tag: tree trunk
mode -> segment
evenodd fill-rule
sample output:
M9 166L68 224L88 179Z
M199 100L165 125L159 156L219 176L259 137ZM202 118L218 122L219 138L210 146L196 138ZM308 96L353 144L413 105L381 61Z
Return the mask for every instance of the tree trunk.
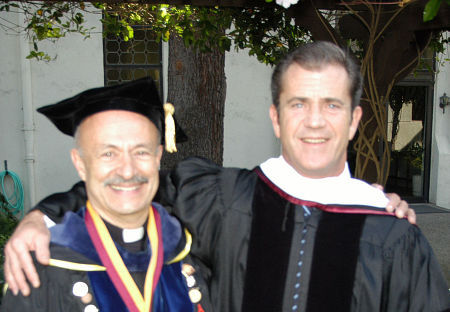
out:
M226 84L224 68L225 62L225 53L214 51L210 53L202 53L194 49L185 47L182 39L173 34L169 41L168 93L167 101L175 105L175 118L188 136L188 141L177 145L178 152L172 154L165 152L162 163L162 169L170 169L179 161L189 156L199 156L207 158L222 166L223 158L223 122L226 91Z

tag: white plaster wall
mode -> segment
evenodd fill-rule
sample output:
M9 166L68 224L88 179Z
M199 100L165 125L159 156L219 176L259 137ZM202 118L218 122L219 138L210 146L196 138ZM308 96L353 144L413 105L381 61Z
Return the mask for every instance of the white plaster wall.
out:
M225 71L227 86L227 93L225 106L224 127L224 149L223 162L224 166L252 168L269 158L278 156L280 151L278 140L274 136L269 114L269 108L271 104L270 80L273 68L257 61L256 57L249 57L247 49L236 52L232 46L231 52L226 53L225 66Z
M4 171L4 161L7 159L8 169L17 174L21 180L26 179L26 170L24 164L24 149L25 149L23 137L23 118L20 88L17 87L20 85L20 59L19 38L13 33L8 34L0 28L0 55L3 55L0 59L0 162L0 171ZM19 19L17 14L1 12L0 16L5 19L18 23Z
M445 114L439 106L439 98L445 93L450 97L450 62L446 61L437 68L438 72L436 79L434 99L433 126L432 159L430 177L430 201L441 207L450 209L450 124L450 106L445 107ZM450 59L450 49L447 45L447 49L444 55L437 55L441 59ZM447 37L450 37L450 32L446 32Z
M67 190L74 182L79 180L70 160L69 151L73 145L71 137L61 134L46 118L35 111L39 107L54 103L86 89L103 85L103 54L101 28L98 14L85 15L87 22L86 27L94 27L99 32L92 34L90 39L84 40L80 35L74 34L61 39L56 44L50 43L43 43L39 45L40 49L57 56L56 60L46 63L32 60L30 66L31 91L35 132L34 153L35 163L36 201L52 193ZM0 60L0 76L1 108L5 107L7 114L1 113L0 126L0 138L2 146L0 150L0 160L8 159L8 167L18 173L24 185L26 193L30 186L24 163L24 137L21 129L23 125L21 83L28 77L22 77L20 70L22 62L27 62L20 54L18 48L20 40L25 40L21 37L7 34L3 29L0 33L0 50L5 57ZM25 201L25 210L35 203Z

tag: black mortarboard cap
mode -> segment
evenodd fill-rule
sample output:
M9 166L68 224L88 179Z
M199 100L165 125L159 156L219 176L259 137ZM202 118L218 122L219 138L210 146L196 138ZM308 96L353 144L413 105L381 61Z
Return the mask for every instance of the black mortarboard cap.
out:
M151 77L146 77L137 80L107 87L101 87L87 90L72 97L51 105L42 107L37 110L51 120L60 131L68 135L73 136L80 123L87 117L96 113L108 110L124 110L138 113L148 117L161 133L162 140L164 140L166 130L165 123L165 111L161 102L155 83ZM174 122L176 137L176 142L179 143L186 141L187 137L175 120Z

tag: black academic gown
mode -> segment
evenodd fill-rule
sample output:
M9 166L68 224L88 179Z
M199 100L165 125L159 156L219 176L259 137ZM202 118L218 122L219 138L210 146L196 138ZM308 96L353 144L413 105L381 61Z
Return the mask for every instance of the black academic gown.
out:
M380 210L358 206L329 206L303 201L288 195L268 180L260 170L225 169L198 158L192 158L180 163L174 171L161 181L160 198L173 207L173 212L191 232L194 240L191 251L191 259L203 284L207 286L203 294L202 304L206 312L255 311L293 311L294 305L298 311L443 311L450 308L450 304L446 282L430 246L417 226L391 216L379 215ZM59 204L53 199L40 203L39 208L52 215L59 214ZM306 220L301 207L304 203L309 206L311 214ZM299 259L302 263L301 277L297 277ZM300 260L300 251L304 252ZM306 234L301 232L306 228Z
M128 311L128 310L106 272L89 236L83 218L86 209L82 209L77 213L67 212L62 223L51 228L51 262L49 266L44 266L35 261L36 266L42 286L36 289L33 288L29 297L13 296L9 290L3 299L1 311L27 311L40 312L83 311L87 312L102 311ZM152 312L177 312L182 311L191 312L193 307L187 294L187 288L181 272L181 263L177 261L170 264L166 264L176 258L184 249L186 241L178 221L168 215L166 211L158 204L154 204L161 218L165 262L156 288L153 294ZM124 244L115 244L131 275L142 292L146 273L151 255L151 250L147 239L143 243L143 250L131 252L124 248Z

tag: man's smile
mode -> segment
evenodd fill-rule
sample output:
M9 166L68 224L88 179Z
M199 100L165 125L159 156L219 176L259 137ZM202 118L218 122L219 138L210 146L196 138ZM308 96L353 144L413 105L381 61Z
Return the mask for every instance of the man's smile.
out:
M317 144L324 143L329 140L325 138L301 138L301 141L305 143L313 144Z
M142 184L137 184L139 185L122 186L124 185L109 185L113 190L122 191L132 191L136 190L142 186Z

